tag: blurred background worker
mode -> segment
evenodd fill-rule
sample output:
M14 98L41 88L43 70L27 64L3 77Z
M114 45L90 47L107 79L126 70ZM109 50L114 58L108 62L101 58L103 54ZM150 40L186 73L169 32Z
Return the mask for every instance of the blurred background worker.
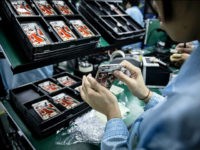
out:
M123 5L125 9L127 14L132 17L135 21L143 27L144 27L144 18L142 13L139 8L140 0L123 0ZM138 43L132 44L125 46L121 49L126 50L140 49L142 45L142 43L140 42Z
M176 46L175 51L175 53L170 56L170 61L176 65L177 66L181 66L189 57L192 52L193 51L198 47L199 43L198 41L194 41L192 42L184 43L180 43Z
M135 21L143 27L144 27L144 18L142 13L139 8L140 0L123 0L123 4L126 10L126 13L132 17Z

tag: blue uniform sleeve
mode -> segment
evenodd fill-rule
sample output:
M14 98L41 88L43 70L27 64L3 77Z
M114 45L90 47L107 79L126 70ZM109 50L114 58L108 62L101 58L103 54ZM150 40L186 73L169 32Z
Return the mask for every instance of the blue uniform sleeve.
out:
M105 133L102 140L101 145L101 150L113 150L117 149L123 150L128 149L128 147L127 142L129 133L127 127L123 121L123 120L119 118L115 118L108 121L105 129Z
M152 96L148 103L146 105L144 109L145 111L152 108L158 104L159 103L165 100L166 99L162 96L154 92L153 92Z
M135 122L132 126L132 129L130 130L130 134L129 136L129 132L126 125L125 124L122 119L118 118L115 118L108 121L106 125L105 131L101 144L101 149L104 150L114 150L118 149L122 150L126 150L131 145L128 145L128 138L132 138L136 139L136 141L133 143L137 144L137 136L139 131L140 130L138 130L143 119L142 120L143 116L142 114ZM147 110L155 106L160 102L164 100L164 97L155 93L153 93L152 97L147 105L146 104L145 110ZM130 135L131 137L129 137Z

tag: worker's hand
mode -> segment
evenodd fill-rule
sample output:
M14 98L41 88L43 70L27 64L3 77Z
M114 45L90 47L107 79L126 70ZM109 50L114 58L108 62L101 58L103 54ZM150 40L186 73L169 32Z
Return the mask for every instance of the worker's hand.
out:
M128 61L124 61L120 64L130 71L131 75L130 77L124 74L123 72L119 71L115 71L114 74L118 79L127 84L128 87L133 94L134 95L140 99L144 100L144 102L148 102L151 97L152 93L150 91L146 86L144 82L140 68L136 67L129 62Z
M170 57L170 61L176 65L174 66L180 66L187 60L190 55L191 51L192 53L193 48L193 44L192 42L188 42L187 44L186 42L186 45L183 43L178 44L175 49L176 49L177 53L171 55ZM185 46L187 47L184 47Z
M176 46L175 50L176 49L178 53L185 53L190 54L192 52L193 48L193 43L192 42L188 42L188 44L187 42L185 46L187 47L184 47L184 43L180 43Z
M86 77L85 75L83 78L82 85L80 88L80 93L83 100L87 103L94 109L106 115L108 120L112 119L113 118L121 118L121 112L120 112L116 97L107 89L101 85L90 75Z
M170 61L174 63L176 66L180 66L181 65L187 60L190 55L191 54L185 53L181 53L183 54L174 54L170 56Z

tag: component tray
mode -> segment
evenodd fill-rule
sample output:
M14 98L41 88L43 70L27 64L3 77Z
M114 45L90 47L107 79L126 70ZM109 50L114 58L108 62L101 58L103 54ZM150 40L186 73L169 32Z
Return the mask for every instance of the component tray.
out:
M56 75L51 78L49 78L31 83L22 86L14 89L10 90L10 100L12 105L25 123L29 128L33 135L39 138L40 138L44 137L53 133L59 129L68 125L70 121L91 109L85 102L81 99L80 94L78 91L74 90L75 87L80 85L81 83L81 79L68 73L62 73L57 75ZM44 100L46 100L54 105L60 112L60 113L54 116L44 120L38 114L34 109L32 105L33 104ZM52 98L52 97L62 93L64 93L75 99L78 103L77 106L75 106L69 109L66 108L60 104L55 102ZM50 81L60 86L62 88L57 91L50 93L47 92L37 85L39 84L46 81ZM65 87L57 81L57 78L62 77L64 76L68 76L74 80L77 82L69 87Z
M92 27L78 12L74 6L67 0L63 0L71 10L74 13L70 15L65 15L60 13L54 4L52 0L46 0L52 7L56 13L56 15L47 16L43 15L39 8L37 7L36 2L38 0L24 0L29 6L34 14L30 16L19 15L16 10L12 4L12 2L17 1L23 1L21 0L0 0L0 6L2 6L4 16L7 18L8 26L12 31L14 33L13 36L22 46L23 50L28 58L32 61L36 61L51 58L58 58L63 55L67 56L72 55L76 56L79 52L86 51L89 49L95 49L99 41L100 35L97 30ZM43 31L49 42L45 44L35 46L30 40L34 36L28 37L22 28L22 24L26 24L28 23L36 23ZM60 38L52 27L49 23L49 20L61 21L59 20L63 20L66 24L73 32L76 36L78 38L74 40L64 41ZM81 20L92 32L94 35L91 37L81 37L70 23L69 21L76 19ZM35 39L39 37L40 38L41 36L36 34ZM44 41L46 41L46 37L45 39Z
M133 43L138 42L143 40L145 34L145 30L134 20L122 10L120 6L116 3L111 2L107 2L98 0L94 1L90 0L82 0L79 9L82 14L87 18L89 22L93 24L93 26L97 28L99 32L100 30L102 35L108 42L109 42L113 44L117 43L121 41L129 41Z

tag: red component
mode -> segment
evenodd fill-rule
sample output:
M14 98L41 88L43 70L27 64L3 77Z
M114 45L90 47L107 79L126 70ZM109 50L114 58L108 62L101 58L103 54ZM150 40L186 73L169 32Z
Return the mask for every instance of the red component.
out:
M76 83L75 81L71 80L66 80L61 83L66 86L70 86Z
M71 35L70 32L71 32L68 27L63 27L63 28L61 27L57 27L57 30L60 37L68 39L68 40L73 38L75 37Z
M22 5L16 4L14 6L18 12L20 16L21 15L32 15L32 13L31 9L28 4L24 5L20 4ZM23 12L18 10L19 9L23 10Z
M52 8L49 4L47 5L38 4L38 5L40 9L43 13L45 15L55 15L54 10Z
M36 43L40 43L44 42L44 39L40 37L35 33L28 35L29 40L33 43L38 42Z
M75 25L79 32L81 32L82 35L87 37L92 35L90 31L87 26L83 25L85 26L78 25Z
M67 5L63 5L65 6L58 5L58 7L62 14L67 15L72 15L73 13Z

